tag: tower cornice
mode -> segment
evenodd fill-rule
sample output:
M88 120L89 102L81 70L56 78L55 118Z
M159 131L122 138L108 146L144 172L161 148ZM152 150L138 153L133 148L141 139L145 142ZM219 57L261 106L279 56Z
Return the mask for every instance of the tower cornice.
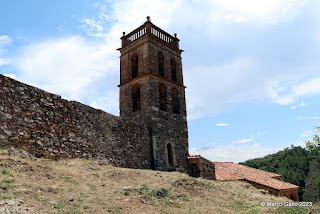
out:
M120 39L122 40L122 44L121 48L116 49L120 51L121 51L127 46L132 43L133 43L138 39L145 36L149 36L155 38L167 46L181 53L184 50L179 49L179 41L181 41L177 38L177 34L175 32L174 36L171 35L155 25L150 21L150 17L148 16L146 22L142 25L126 35L123 31L123 35Z
M137 81L138 81L146 77L148 77L152 76L162 80L170 83L176 86L181 87L185 89L187 87L176 82L161 76L154 72L150 72L145 74L144 74L137 77L131 80L126 82L127 83L119 84L118 87L120 87L125 86Z

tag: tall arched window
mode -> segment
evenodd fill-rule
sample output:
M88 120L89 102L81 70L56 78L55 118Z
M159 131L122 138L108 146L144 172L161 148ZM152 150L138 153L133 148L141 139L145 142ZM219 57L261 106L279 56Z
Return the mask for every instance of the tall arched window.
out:
M173 151L172 146L169 142L167 145L168 162L168 164L171 166L173 166Z
M132 55L131 60L131 65L132 75L132 79L137 77L138 75L138 56L139 55L136 54Z
M140 87L137 85L136 84L133 88L132 93L132 111L135 112L135 111L139 111L141 107L140 94Z
M176 62L172 57L170 61L171 67L171 76L173 81L177 82L177 71L175 70L177 70L176 66L177 68L176 63Z
M164 57L162 53L160 51L158 54L158 65L159 75L165 77L164 66Z
M167 111L167 100L166 87L162 84L160 84L159 87L159 98L160 110Z
M173 88L172 91L172 109L173 113L178 114L180 113L180 105L179 100L178 93L177 89Z

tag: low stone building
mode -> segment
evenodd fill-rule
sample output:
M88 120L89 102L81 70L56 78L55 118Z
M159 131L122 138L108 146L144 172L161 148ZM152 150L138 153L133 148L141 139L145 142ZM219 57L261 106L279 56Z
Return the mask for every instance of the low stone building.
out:
M204 158L199 155L192 155L188 157L188 174L193 177L201 177L207 179L211 179L213 180L215 178L214 173L214 166L212 162Z
M281 175L257 169L242 165L231 162L214 162L215 174L215 179L223 181L242 180L251 184L257 188L262 189L268 190L272 194L280 196L284 196L290 199L297 201L299 200L298 193L299 186L288 183L281 180Z
M199 155L192 155L188 157L188 174L193 177L201 177L207 179L212 179L216 180L225 181L241 180L247 182L251 184L255 187L259 189L263 189L268 191L272 194L279 196L284 196L295 201L299 200L298 193L299 186L288 183L281 180L281 175L261 170L238 164L231 162L212 162L204 158Z

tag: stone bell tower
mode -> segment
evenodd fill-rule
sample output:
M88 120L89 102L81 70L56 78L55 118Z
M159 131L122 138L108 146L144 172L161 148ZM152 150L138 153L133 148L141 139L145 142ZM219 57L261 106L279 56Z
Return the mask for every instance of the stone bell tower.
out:
M150 22L150 17L147 17L147 21L142 25L127 35L123 32L122 41L122 46L118 49L121 53L120 60L120 117L124 120L132 120L147 127L149 135L150 155L150 168L158 170L171 171L177 170L185 172L187 168L188 146L188 134L186 112L185 89L182 70L181 55L182 50L179 49L179 40L176 34L172 36Z

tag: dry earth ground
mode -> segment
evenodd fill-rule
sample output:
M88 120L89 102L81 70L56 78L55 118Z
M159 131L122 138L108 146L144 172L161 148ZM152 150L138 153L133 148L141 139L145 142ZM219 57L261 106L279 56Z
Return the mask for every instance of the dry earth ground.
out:
M195 179L181 173L119 168L104 164L104 161L77 159L56 161L45 159L31 160L27 158L23 158L18 154L13 154L9 156L6 150L0 150L0 213L37 213L41 214L60 213L67 213L71 214L84 213L172 213L248 213L254 214L259 213L311 213L317 213L315 206L311 208L283 207L265 207L260 206L261 201L280 202L286 202L288 198L282 198L263 193L249 184L242 182L223 182L206 180L199 178Z

